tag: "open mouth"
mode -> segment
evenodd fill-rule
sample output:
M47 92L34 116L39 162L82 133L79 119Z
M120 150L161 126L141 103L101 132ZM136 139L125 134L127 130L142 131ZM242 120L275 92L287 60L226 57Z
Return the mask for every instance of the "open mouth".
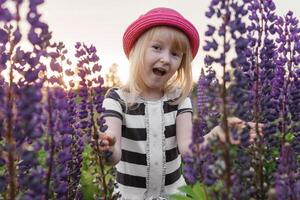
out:
M163 76L167 73L165 69L161 68L153 68L153 72L154 74L159 76Z

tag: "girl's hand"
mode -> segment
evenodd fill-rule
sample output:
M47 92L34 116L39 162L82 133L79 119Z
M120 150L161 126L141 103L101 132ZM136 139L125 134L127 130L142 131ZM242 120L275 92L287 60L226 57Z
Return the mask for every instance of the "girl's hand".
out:
M249 134L250 135L249 142L252 144L257 136L257 134L254 122L246 122L236 117L230 117L229 119L228 117L228 122L229 130L235 129L236 130L238 134L247 126L249 126L250 129ZM218 136L219 137L221 141L225 142L226 140L225 132L224 132L223 128L219 125L213 129L214 134ZM233 144L239 144L240 142L240 140L235 138L233 138L231 133L229 133L230 135L230 143ZM261 136L263 135L262 132L263 124L259 123L258 126L258 132Z
M99 146L100 151L106 160L107 160L112 156L113 152L113 148L115 143L116 143L116 140L113 136L113 138L107 135L108 134L101 133L99 137L99 144L100 148Z

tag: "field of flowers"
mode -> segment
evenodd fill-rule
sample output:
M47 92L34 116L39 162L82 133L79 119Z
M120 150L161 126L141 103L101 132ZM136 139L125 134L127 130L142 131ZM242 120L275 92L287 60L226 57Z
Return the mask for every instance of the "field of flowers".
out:
M272 0L212 0L205 14L208 21L202 53L206 54L204 67L195 88L195 113L193 133L193 143L189 146L194 154L189 156L183 155L183 171L188 185L178 189L182 194L174 194L171 199L180 200L300 200L300 33L299 20L295 18L291 10L282 17L276 14L276 6ZM99 116L103 111L102 103L106 89L103 85L103 79L99 74L101 67L95 46L78 42L75 46L77 62L73 64L68 57L68 51L62 42L52 41L50 27L41 20L40 6L45 0L0 0L0 199L10 200L51 199L102 199L109 200L116 199L118 195L113 195L114 185L114 169L103 164L106 155L99 154L98 132L106 130L105 120ZM254 122L259 133L259 123L263 124L263 135L259 134L254 143L249 142L249 129L247 125L240 133L228 126L228 118L232 116L236 116L247 122ZM219 123L224 128L226 143L217 139L212 140L206 145L201 145L204 135ZM20 22L28 22L29 28L26 33L21 29ZM241 141L239 145L230 144L230 137ZM23 48L24 40L31 44L30 50ZM222 71L222 77L217 79L216 70ZM26 17L21 16L21 8L26 9ZM69 82L64 81L66 77L72 77Z

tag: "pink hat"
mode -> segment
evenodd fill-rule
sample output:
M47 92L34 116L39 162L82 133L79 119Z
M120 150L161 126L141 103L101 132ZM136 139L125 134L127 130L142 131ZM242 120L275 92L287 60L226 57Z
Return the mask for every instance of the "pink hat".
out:
M134 45L138 38L147 30L153 27L160 26L171 26L177 28L183 32L188 37L191 47L193 58L196 56L199 46L199 35L195 27L191 23L175 10L169 8L165 8L161 7L162 8L156 8L149 11L145 14L141 16L131 24L127 28L123 36L123 48L126 55L128 58L131 49Z

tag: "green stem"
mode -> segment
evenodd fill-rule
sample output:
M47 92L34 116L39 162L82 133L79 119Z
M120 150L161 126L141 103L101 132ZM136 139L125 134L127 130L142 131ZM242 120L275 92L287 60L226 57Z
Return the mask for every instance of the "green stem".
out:
M50 157L49 166L47 174L46 183L46 199L49 199L50 187L51 176L53 168L54 153L55 147L53 133L53 128L52 113L53 109L52 108L52 102L48 95L48 115L49 119L48 128L48 135L50 135ZM47 87L47 93L49 96L49 85ZM47 83L49 84L49 82Z
M260 198L264 199L265 194L264 193L264 187L263 166L263 156L264 158L263 139L260 133L259 132L259 117L261 109L259 104L260 100L260 79L260 73L259 66L260 68L259 61L259 49L261 46L262 38L262 34L264 31L264 23L263 19L260 19L261 23L259 31L258 45L257 46L255 55L256 57L256 65L255 69L256 73L256 79L255 86L256 84L255 91L255 106L254 110L255 124L255 129L259 139L257 150L259 156L258 159L258 172L256 175L257 185L260 189L258 193L257 194L257 198L260 199ZM263 5L263 1L261 0L260 2L259 9L262 17L264 11L263 10L261 6Z
M100 149L99 148L99 144L98 139L99 141L98 134L98 133L94 118L95 117L91 116L91 120L93 129L93 137L95 141L96 145L96 150L97 158L98 158L97 160L99 164L100 168L102 181L102 185L104 193L103 195L104 199L104 200L108 200L108 187L105 178L106 178L105 171L105 166L102 158ZM93 100L93 96L94 94L92 88L91 90L91 94L92 104L94 103ZM90 112L94 114L92 106Z
M14 63L12 60L12 53L14 49L15 45L12 41L11 38L11 29L9 29L9 39L10 43L9 58L10 62L9 79L9 85L7 97L8 104L7 107L9 115L7 121L7 127L6 138L8 145L8 166L9 178L8 199L10 200L14 200L16 196L17 185L16 178L16 167L15 162L16 146L16 142L14 137L13 136L13 118L14 102L13 83L14 76L13 69Z
M230 139L228 123L227 101L227 95L226 80L225 75L226 77L226 43L227 37L226 30L225 31L223 39L223 44L224 60L222 61L223 75L223 80L221 92L221 96L223 104L223 111L222 109L223 115L222 122L225 134L225 140L227 141L221 143L223 147L223 154L225 165L225 172L226 192L228 197L230 190L230 189L232 185L231 178L231 170L230 151L229 152ZM228 24L228 20L225 13L223 17L223 22L226 28ZM229 4L230 4L229 0L227 1L226 2L226 13L230 13L229 8Z

